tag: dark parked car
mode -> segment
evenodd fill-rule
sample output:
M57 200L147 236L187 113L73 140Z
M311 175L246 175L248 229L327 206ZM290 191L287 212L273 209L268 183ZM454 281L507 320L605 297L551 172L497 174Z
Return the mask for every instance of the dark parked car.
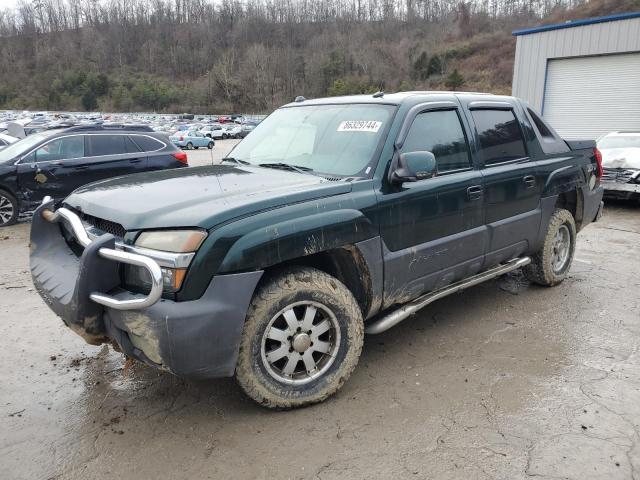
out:
M475 94L415 92L296 101L273 112L220 165L123 177L83 187L67 198L59 209L46 199L35 213L31 233L31 265L33 281L45 302L77 333L93 344L115 344L127 355L182 376L205 378L235 375L243 391L266 407L290 408L322 401L340 388L357 365L365 333L381 333L437 299L522 267L530 280L549 287L563 281L573 261L577 232L599 217L602 207L601 167L594 141L565 142L525 103L512 97Z
M45 131L33 134L0 150L0 226L10 225L16 221L20 213L30 212L48 195L58 202L80 186L99 180L127 174L187 166L187 156L170 143L166 136L153 132L149 127L122 125L98 126L92 125Z

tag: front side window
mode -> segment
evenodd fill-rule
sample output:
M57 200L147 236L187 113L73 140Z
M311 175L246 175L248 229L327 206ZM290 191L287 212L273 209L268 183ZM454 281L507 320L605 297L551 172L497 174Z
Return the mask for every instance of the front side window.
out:
M444 110L442 111L431 111L418 114L413 122L402 147L402 152L423 151L429 151L433 153L436 159L438 173L469 168L470 164L470 158L468 146L460 119L455 110Z
M60 138L47 143L36 150L34 158L35 162L39 162L54 161L66 159L72 159L84 157L84 137L80 135Z
M395 107L390 105L349 104L345 105L311 105L278 109L257 126L229 155L235 159L255 165L270 163L284 163L326 174L343 176L362 175L369 173L368 168L385 131L391 120Z
M512 110L473 109L471 113L477 129L480 146L480 154L486 165L490 165L527 157L523 136L517 119Z

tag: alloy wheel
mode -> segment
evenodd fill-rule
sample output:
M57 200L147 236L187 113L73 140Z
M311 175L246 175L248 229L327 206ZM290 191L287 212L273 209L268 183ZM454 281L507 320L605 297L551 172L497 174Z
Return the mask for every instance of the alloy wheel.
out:
M570 257L571 243L571 238L569 228L564 224L559 228L554 237L553 243L552 266L554 272L557 273L563 271Z
M305 301L292 304L284 308L271 319L264 332L261 344L261 358L264 366L271 377L280 382L287 384L301 385L312 381L325 373L333 364L340 342L340 327L334 314L325 306L319 303L310 301Z
M3 225L9 222L14 216L14 207L12 202L4 195L0 194L0 225Z

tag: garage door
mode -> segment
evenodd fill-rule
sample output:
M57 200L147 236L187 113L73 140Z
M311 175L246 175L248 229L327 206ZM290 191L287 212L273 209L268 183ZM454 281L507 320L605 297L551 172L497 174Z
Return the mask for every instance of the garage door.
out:
M547 75L543 108L543 116L558 132L565 139L594 139L613 130L640 130L640 53L611 55L549 60L547 66Z

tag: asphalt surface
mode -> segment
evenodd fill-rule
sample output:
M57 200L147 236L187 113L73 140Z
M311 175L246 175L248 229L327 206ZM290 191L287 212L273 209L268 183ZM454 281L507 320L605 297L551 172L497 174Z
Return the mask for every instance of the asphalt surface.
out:
M122 356L108 348L87 346L47 308L33 289L28 271L28 222L0 230L0 479L192 479L196 478L431 479L623 479L640 478L640 208L622 203L607 207L603 219L580 233L576 258L567 281L554 288L532 287L517 272L439 301L382 335L367 337L359 366L343 389L327 403L290 412L269 412L245 398L232 379L198 382L186 381L139 364L126 364Z

